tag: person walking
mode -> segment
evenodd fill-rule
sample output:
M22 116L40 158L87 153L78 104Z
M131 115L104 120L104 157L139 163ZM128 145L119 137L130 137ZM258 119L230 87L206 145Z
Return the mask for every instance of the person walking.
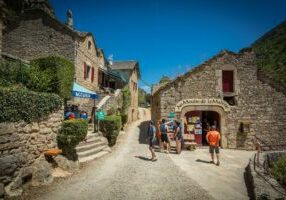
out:
M151 153L151 159L152 161L156 161L157 159L157 158L154 151L154 145L156 134L155 136L156 132L156 129L153 123L153 121L150 121L147 133L148 137L147 135L147 140L149 144L149 149Z
M176 125L176 129L175 131L174 138L176 142L176 150L177 154L180 154L181 153L182 139L182 129L181 125L179 121L175 121Z
M211 155L211 159L212 159L211 163L214 163L214 152L215 150L217 161L217 166L221 165L220 164L219 155L219 148L220 134L217 130L216 132L216 127L217 126L213 125L212 124L211 129L208 133L207 132L206 139L209 145L209 152Z
M161 136L160 128L161 122L159 121L158 120L157 125L156 134L157 140L159 144L160 151L164 150L163 149L162 145Z
M165 143L167 147L167 151L165 152L170 153L170 142L167 131L168 131L167 125L164 123L166 122L165 119L162 119L162 124L161 122L160 128L161 136L162 146L164 146L164 142Z

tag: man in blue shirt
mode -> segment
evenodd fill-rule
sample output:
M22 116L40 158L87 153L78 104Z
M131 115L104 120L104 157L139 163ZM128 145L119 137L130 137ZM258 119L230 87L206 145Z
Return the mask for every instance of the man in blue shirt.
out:
M151 159L152 161L156 161L157 159L157 158L154 151L154 145L156 133L156 129L154 125L153 121L150 121L147 133L147 140L149 144L149 149L151 152L151 157L152 155Z

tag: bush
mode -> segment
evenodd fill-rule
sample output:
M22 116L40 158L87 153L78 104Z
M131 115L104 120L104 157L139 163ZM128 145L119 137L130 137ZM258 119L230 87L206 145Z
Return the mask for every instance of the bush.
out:
M63 154L69 159L73 160L77 160L77 157L75 147L83 140L84 140L87 134L88 129L88 125L86 120L82 119L75 119L73 120L68 120L64 121L57 137L58 145L63 151Z
M124 114L121 114L122 126L122 127L126 124L128 119L128 115Z
M128 84L127 86L126 86L122 89L123 97L122 113L123 114L124 114L128 113L128 109L131 103L131 95Z
M286 156L282 157L275 162L273 164L273 168L272 166L271 171L273 175L276 179L277 181L281 183L281 184L286 186Z
M17 84L26 85L28 81L28 72L29 68L28 65L17 61L11 62L10 62L7 61L0 64L0 85L4 87L5 87Z
M31 64L29 72L29 79L27 87L35 91L42 92L50 92L58 94L61 98L70 99L71 97L72 85L74 77L74 65L69 61L65 59L60 57L51 56L47 57L38 59L31 61Z
M100 121L100 130L107 139L109 143L109 146L113 146L116 142L117 137L121 129L121 116L118 116L112 115L110 116L106 116L106 118L104 120Z
M27 121L25 122L39 121L54 111L60 109L63 104L62 99L58 95L54 94L41 93L33 92L22 87L12 87L6 88L0 87L0 122L14 122L22 120Z

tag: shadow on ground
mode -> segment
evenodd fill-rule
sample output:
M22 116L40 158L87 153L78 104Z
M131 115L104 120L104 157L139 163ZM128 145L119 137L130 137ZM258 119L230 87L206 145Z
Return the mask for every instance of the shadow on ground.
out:
M149 121L144 121L140 123L138 127L140 129L139 138L139 143L142 144L147 144L146 137L147 139L147 131L149 123Z
M213 164L209 161L204 160L200 159L197 159L196 162L199 162L209 164Z
M151 161L151 159L143 156L133 156L135 157L142 160L147 161Z

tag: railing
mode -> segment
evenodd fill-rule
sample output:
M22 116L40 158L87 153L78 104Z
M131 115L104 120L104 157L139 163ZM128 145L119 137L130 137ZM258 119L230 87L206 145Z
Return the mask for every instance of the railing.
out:
M254 164L254 168L256 164L261 166L259 161L260 159L260 153L263 151L270 151L281 150L285 150L286 148L286 143L278 144L269 144L265 142L265 141L260 138L256 136L254 136L254 140L253 141L256 147L257 151L256 158L255 156L256 162Z
M285 190L278 186L274 184L267 178L265 178L265 175L268 175L268 177L271 173L269 169L269 164L266 164L265 161L262 163L260 163L260 156L261 152L266 151L273 151L286 150L286 143L280 144L269 144L260 138L256 136L254 136L254 140L253 141L256 147L257 151L257 152L254 156L253 165L255 172L262 178L275 190L281 194L285 196L286 196Z

